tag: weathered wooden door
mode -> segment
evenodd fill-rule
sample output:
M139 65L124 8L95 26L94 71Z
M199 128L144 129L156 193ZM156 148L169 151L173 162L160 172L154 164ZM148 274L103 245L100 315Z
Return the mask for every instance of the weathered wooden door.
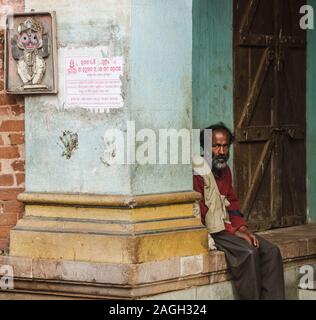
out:
M252 228L260 230L276 227L297 225L305 222L306 212L306 150L305 142L306 120L306 32L300 29L299 22L301 16L298 9L307 1L295 0L234 0L234 120L236 139L234 151L235 184L243 212L247 216Z

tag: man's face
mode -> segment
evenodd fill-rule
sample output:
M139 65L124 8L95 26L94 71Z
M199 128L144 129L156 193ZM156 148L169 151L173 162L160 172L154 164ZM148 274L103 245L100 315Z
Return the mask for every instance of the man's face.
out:
M221 129L217 129L212 131L212 168L216 170L222 170L227 167L227 162L229 158L229 135L226 130Z

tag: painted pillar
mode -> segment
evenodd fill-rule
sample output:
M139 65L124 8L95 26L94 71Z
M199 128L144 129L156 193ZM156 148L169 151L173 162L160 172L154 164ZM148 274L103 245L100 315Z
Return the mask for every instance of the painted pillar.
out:
M136 129L147 128L155 130L166 128L191 128L191 31L191 1L183 1L180 7L180 1L146 1L146 5L143 1L93 1L89 3L77 0L74 5L62 0L57 4L53 1L28 0L25 9L46 10L53 10L57 11L58 31L59 80L59 95L51 97L47 96L31 97L26 99L27 108L26 121L29 125L26 140L31 141L26 148L28 160L27 165L26 191L31 192L51 192L109 194L141 194L192 190L191 170L189 165L137 166L124 165L118 166L107 166L100 159L104 158L105 145L103 137L106 130L112 128L126 130L127 121L135 121ZM79 54L88 55L92 52L110 50L113 46L116 54L123 54L125 61L125 74L123 80L124 107L107 113L94 113L84 108L68 108L64 91L65 57ZM78 148L68 160L61 155L63 151L59 138L64 131L69 131L79 134ZM119 39L116 43L110 40L117 25L119 29ZM154 183L144 176L150 176Z
M46 11L55 10L57 17L58 61L59 94L55 96L34 96L26 98L26 191L18 198L26 204L26 215L11 232L10 255L37 258L129 264L161 260L177 256L192 256L207 252L207 234L205 229L193 215L193 202L200 196L192 190L192 173L190 164L120 164L114 164L108 160L106 153L108 142L112 143L113 150L109 158L120 148L120 141L108 141L104 140L105 130L112 128L128 132L128 121L135 123L136 134L141 129L150 129L155 134L160 129L191 129L192 9L191 0L129 0L57 1L26 0L26 10ZM67 98L65 89L66 57L97 55L107 57L117 56L123 58L122 93L123 107L107 112L92 111L83 105L70 108L67 104ZM70 132L78 136L78 147L68 154L59 139ZM134 150L126 148L128 154Z
M316 222L316 196L315 198L316 190L316 147L315 149L316 141L316 112L315 114L316 106L316 63L315 59L316 55L316 31L314 25L314 30L309 30L307 33L307 40L308 44L307 53L307 124L307 206L308 210L307 215L308 221L312 222ZM309 3L313 6L314 10L314 14L316 14L316 0L310 0ZM315 16L314 19L315 22Z
M102 162L106 148L106 143L103 138L106 130L113 127L125 130L126 123L129 118L130 107L128 101L129 97L125 98L124 107L116 110L112 110L108 113L94 112L82 106L71 108L67 106L67 99L65 91L66 57L79 56L85 57L122 55L125 60L125 75L122 86L123 95L128 90L127 79L129 64L128 49L129 51L131 7L129 0L113 1L85 1L77 0L73 2L65 1L49 1L29 0L25 2L26 11L33 9L37 11L56 11L57 21L58 65L58 76L59 90L58 95L50 96L46 95L34 96L26 98L26 138L27 143L26 148L26 192L69 193L112 194L131 194L130 169L126 164L118 167L108 166ZM62 155L65 150L60 140L65 130L78 135L78 149L74 150L69 159ZM112 40L115 28L119 29L119 40Z
M146 128L152 129L159 136L159 129L173 129L177 130L186 129L190 130L192 125L192 0L166 0L162 1L150 0L134 0L132 7L132 17L130 51L131 86L130 90L132 97L130 106L132 119L136 121L137 131ZM180 161L181 153L179 151L179 164L135 165L131 172L131 186L133 194L160 193L192 190L192 175L191 164ZM157 145L157 163L158 155L162 151ZM137 148L141 143L136 144Z

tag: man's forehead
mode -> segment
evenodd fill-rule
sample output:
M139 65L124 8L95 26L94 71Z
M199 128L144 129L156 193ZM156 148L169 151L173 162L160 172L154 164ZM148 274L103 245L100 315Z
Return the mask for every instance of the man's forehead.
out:
M212 139L229 139L229 135L227 131L224 129L214 129L216 130L212 130Z

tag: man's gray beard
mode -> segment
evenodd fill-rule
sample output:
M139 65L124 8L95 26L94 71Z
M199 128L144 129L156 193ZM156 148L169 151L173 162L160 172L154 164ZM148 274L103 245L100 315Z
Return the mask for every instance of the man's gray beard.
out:
M221 159L213 159L212 164L213 169L218 170L222 170L226 168L227 166L227 162L225 161L223 162L219 160Z

